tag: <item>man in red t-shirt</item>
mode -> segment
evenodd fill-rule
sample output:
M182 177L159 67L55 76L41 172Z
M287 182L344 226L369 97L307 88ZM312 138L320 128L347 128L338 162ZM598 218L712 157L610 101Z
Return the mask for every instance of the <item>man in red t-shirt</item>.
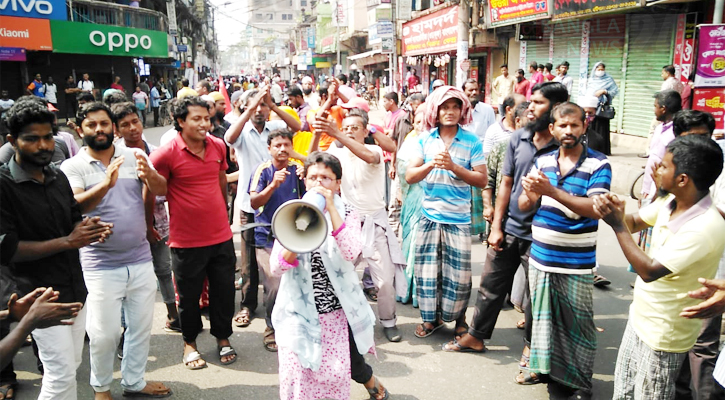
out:
M169 245L171 249L172 263L179 299L179 312L184 343L184 365L190 369L200 369L207 366L197 349L196 338L202 329L199 301L205 276L209 280L211 334L216 337L221 364L233 364L237 356L228 339L232 333L232 319L234 312L234 278L236 258L227 212L226 148L224 142L217 138L207 134L211 126L208 103L197 96L188 96L174 101L172 106L175 128L179 132L175 138L151 154L150 158L157 171L167 179L167 198L170 214L170 226Z
M412 93L416 92L416 87L420 82L419 78L417 75L417 71L414 69L411 70L411 75L407 77L408 95Z
M516 73L516 81L514 89L515 93L526 96L527 101L530 96L529 91L530 93L531 82L525 78L523 69L518 69Z

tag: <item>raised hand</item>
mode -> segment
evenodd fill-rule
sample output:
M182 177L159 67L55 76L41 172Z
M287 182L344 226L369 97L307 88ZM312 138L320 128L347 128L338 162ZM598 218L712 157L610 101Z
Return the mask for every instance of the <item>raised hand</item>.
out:
M125 156L120 156L114 160L110 163L106 170L106 183L109 189L114 187L118 179L120 166L122 165L125 160Z

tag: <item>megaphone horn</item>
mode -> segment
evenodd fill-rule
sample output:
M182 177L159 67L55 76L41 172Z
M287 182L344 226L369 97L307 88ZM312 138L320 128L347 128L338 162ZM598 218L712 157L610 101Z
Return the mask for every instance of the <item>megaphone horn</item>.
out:
M320 247L324 242L328 234L328 225L324 215L324 211L326 203L325 197L316 192L308 192L302 198L286 202L279 207L273 216L271 226L275 238L288 250L295 253L309 253Z

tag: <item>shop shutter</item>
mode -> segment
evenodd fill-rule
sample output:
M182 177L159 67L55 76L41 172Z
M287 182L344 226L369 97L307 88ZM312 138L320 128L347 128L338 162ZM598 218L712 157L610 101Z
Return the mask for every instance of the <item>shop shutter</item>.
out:
M624 64L624 48L626 28L626 15L617 15L609 17L595 18L590 21L589 73L596 62L603 62L609 75L611 75L620 89L619 95L614 99L613 104L618 115L622 113L622 88ZM611 131L619 131L622 127L618 124L622 119L615 117L610 124Z
M627 42L626 66L624 86L624 91L620 85L620 95L623 101L622 126L623 133L640 136L647 136L652 121L654 117L653 108L653 95L660 90L662 82L661 73L662 67L672 63L672 53L677 19L677 15L628 15L629 35Z
M581 30L582 21L576 20L552 24L550 26L554 31L553 39L554 55L552 62L554 67L566 61L570 64L568 75L573 78L571 101L576 103L578 96L577 96L579 80L581 46L582 28ZM547 49L547 60L548 58L548 47Z
M526 79L530 79L531 75L528 69L528 65L535 60L539 64L544 64L548 62L549 58L549 33L550 27L545 24L544 30L543 40L527 40L526 65L519 67L524 70Z

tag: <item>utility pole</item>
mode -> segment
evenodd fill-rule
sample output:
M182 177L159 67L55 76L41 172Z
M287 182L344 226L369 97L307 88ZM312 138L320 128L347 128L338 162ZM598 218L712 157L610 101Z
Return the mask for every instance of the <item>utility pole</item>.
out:
M457 43L456 66L456 70L455 75L456 79L455 83L456 87L461 87L467 78L467 71L464 71L462 67L463 62L468 60L469 34L469 21L470 17L469 12L469 5L468 0L459 0L458 19L458 34Z
M390 73L389 82L393 92L397 92L399 88L398 87L398 83L395 79L397 68L397 4L397 0L391 0L391 21L393 25L393 50L390 56L389 64L390 68Z

